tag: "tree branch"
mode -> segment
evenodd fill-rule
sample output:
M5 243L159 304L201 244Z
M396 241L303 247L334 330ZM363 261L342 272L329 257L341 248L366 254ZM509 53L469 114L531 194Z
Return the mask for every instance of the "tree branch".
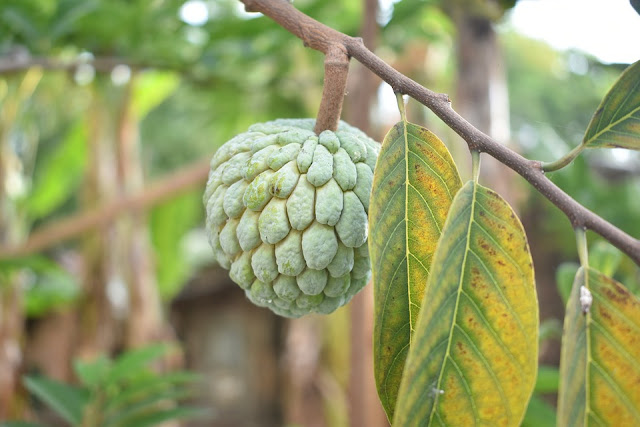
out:
M79 67L83 65L88 65L94 68L96 72L103 73L109 73L118 66L123 65L128 67L133 70L157 69L173 71L186 74L188 75L189 68L192 64L184 64L183 66L168 64L145 62L133 62L125 58L105 56L100 56L93 58L78 58L70 60L66 60L54 57L30 56L28 52L20 52L0 57L0 75L8 75L23 72L29 69L37 67L47 70L57 71L68 71L73 72Z
M6 56L0 58L0 74L9 74L21 72L31 68L38 67L49 70L73 71L82 65L90 65L100 72L111 72L117 65L126 65L132 68L139 68L142 66L132 64L123 59L114 57L101 57L90 59L78 59L65 61L57 58L47 57L33 57L24 52L19 54Z
M391 67L365 47L361 39L350 37L314 20L298 10L286 0L239 0L244 3L247 11L260 12L271 18L293 34L302 39L305 45L326 54L330 47L341 44L350 56L356 59L390 85L394 91L409 95L427 107L467 142L469 149L487 153L519 174L566 215L574 228L587 228L599 234L634 260L640 266L640 240L634 238L589 210L573 199L545 176L539 161L528 160L480 131L453 110L449 96L429 90Z
M106 205L72 216L42 227L34 232L24 244L13 247L0 247L0 259L16 258L43 250L61 242L72 238L91 229L108 224L124 211L137 211L146 209L176 194L203 183L206 179L210 169L209 161L190 165L175 172L166 177L160 179L138 193L128 196L119 198Z

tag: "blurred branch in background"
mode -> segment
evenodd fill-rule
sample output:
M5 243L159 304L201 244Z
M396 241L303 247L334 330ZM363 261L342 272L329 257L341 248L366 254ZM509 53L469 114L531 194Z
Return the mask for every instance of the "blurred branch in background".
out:
M203 161L186 167L152 183L142 190L134 194L121 197L106 205L63 219L39 229L35 230L24 244L16 246L8 246L0 248L0 258L11 258L23 256L43 250L61 242L75 237L82 233L94 228L108 224L124 212L144 210L179 193L204 183L209 171L209 161Z

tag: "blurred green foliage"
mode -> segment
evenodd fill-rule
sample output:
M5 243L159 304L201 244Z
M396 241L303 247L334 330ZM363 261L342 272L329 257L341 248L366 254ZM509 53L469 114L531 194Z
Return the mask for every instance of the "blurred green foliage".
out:
M601 100L628 64L604 64L578 51L558 52L541 42L528 39L513 33L507 33L502 38L507 67L513 138L523 154L527 157L544 161L555 160L580 143L589 122ZM579 202L631 235L640 235L640 222L636 220L640 215L640 181L637 173L627 173L628 168L639 169L640 160L638 153L630 152L628 162L622 163L610 154L610 150L597 149L582 154L570 165L560 171L549 174L550 179ZM525 209L535 210L540 220L536 227L539 238L564 253L565 257L575 259L575 246L573 232L563 213L554 207L538 193L531 191ZM607 176L602 166L606 166L614 176Z
M321 91L323 55L305 48L301 42L267 18L245 13L237 0L204 1L209 17L202 25L191 25L180 18L184 0L149 1L65 0L5 0L0 13L0 58L45 57L63 62L104 57L129 66L130 80L96 69L101 76L82 80L78 70L44 72L31 99L26 100L20 120L12 124L13 130L37 141L37 152L22 149L28 191L17 201L28 228L77 210L78 189L86 167L86 116L92 88L97 82L116 97L125 84L133 86L132 108L140 124L144 166L149 179L189 163L210 156L222 143L252 123L280 117L313 117ZM508 32L501 35L506 58L514 138L527 156L547 161L558 157L577 144L600 100L624 66L602 64L578 52L558 53L545 45ZM197 189L152 208L150 226L161 295L168 299L177 293L194 266L183 241L187 233L202 224L202 210ZM406 0L395 2L381 13L381 51L402 54L413 42L450 51L446 65L439 65L437 90L451 89L453 25L437 0ZM630 233L640 235L638 179L626 179L613 184L590 168L590 160L603 154L596 149L567 168L552 175L553 180L575 198ZM298 0L295 6L317 19L350 35L356 35L360 26L362 2L358 0L336 3L317 0ZM539 233L551 244L559 246L569 259L575 256L572 232L564 216L540 196L532 192L527 209L542 209ZM8 74L4 79L10 88L20 87L24 74ZM621 268L633 278L635 269L623 258ZM428 69L420 78L434 79Z
M110 359L103 356L89 362L75 361L74 370L81 384L75 386L41 376L24 376L24 385L37 399L51 408L72 426L119 427L135 427L159 425L167 421L200 417L208 414L202 409L188 406L182 403L186 399L195 395L198 375L183 371L160 374L152 369L152 364L168 353L169 347L165 345L155 345L121 353L116 359ZM5 426L20 426L20 422L7 422Z
M31 147L17 150L24 165L24 181L28 185L15 204L27 229L78 211L79 191L87 163L87 126L90 102L95 87L111 102L122 100L124 86L132 87L131 108L140 126L143 165L149 179L209 156L233 134L246 130L249 124L281 117L309 117L314 115L320 95L323 71L321 54L307 49L287 32L267 19L244 13L237 0L207 1L208 19L202 26L188 24L180 18L184 0L149 1L73 0L6 0L0 9L0 57L9 60L47 59L51 65L105 60L126 65L118 70L125 78L98 65L95 69L70 67L67 71L43 70L32 98L22 100L20 120L11 124L15 133L31 131ZM195 190L155 206L150 213L150 228L161 296L169 299L178 292L194 267L185 235L203 222L200 190ZM323 22L355 35L359 27L361 2L354 0L342 2L340 7L321 1L298 1L297 6ZM1 78L16 89L24 82L24 73L11 73ZM28 307L38 299L41 285L29 287L26 297ZM45 309L33 309L30 315L43 314ZM62 300L66 294L59 285L48 289L60 289ZM7 97L0 101L6 109Z

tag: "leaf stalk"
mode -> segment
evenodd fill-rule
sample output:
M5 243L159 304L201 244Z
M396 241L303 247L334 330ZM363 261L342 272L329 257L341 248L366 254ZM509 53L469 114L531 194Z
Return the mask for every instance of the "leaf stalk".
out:
M554 161L550 162L542 163L542 170L545 172L551 172L556 171L570 164L582 151L585 147L583 143L574 148L566 154L560 158Z

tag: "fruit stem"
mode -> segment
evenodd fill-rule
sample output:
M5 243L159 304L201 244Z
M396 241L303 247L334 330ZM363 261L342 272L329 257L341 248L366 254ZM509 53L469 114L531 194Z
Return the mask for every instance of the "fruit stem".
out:
M339 123L346 88L349 65L349 58L345 46L338 44L334 44L328 50L326 54L324 63L325 69L323 92L321 101L314 130L316 134L320 134L324 130L336 131Z

